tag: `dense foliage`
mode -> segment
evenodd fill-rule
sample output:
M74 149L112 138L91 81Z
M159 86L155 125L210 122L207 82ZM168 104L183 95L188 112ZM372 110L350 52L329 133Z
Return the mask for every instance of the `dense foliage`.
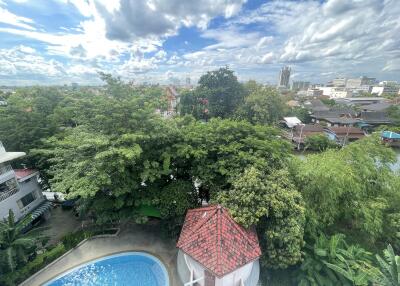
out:
M381 144L378 137L371 136L340 149L333 149L326 137L309 137L306 142L307 148L320 152L298 159L291 155L291 145L281 138L281 132L275 127L283 115L298 116L304 123L310 119L307 109L299 107L287 108L285 98L274 89L260 85L253 81L242 84L228 67L203 74L196 89L181 92L180 114L170 119L160 116L167 106L163 90L159 87L133 87L109 75L101 75L106 84L102 87L72 90L61 88L24 88L5 96L9 105L0 107L0 138L8 150L28 152L28 157L23 161L27 166L40 169L42 176L52 190L65 193L68 198L76 199L80 215L101 225L128 220L144 223L152 216L159 218L166 233L176 238L180 230L187 209L199 206L202 200L222 203L229 209L235 220L247 228L256 227L263 253L261 260L265 273L282 273L280 269L286 269L296 276L294 280L303 285L365 285L392 281L396 274L393 270L398 258L394 253L400 252L400 177L390 166L396 161L393 151ZM21 266L27 260L17 253L33 244L22 243L23 247L6 241L3 234L0 238L0 249L13 254L2 257L18 258L7 267L8 271ZM385 252L385 258L372 256L390 243L394 248ZM72 240L65 245L75 244L78 239ZM14 242L20 238L15 232ZM399 285L390 282L381 285Z
M306 150L317 151L324 151L329 148L333 148L338 147L338 146L335 141L330 140L326 135L322 134L317 134L315 135L307 136L304 141L305 147Z
M234 180L232 190L220 193L218 199L221 203L230 209L231 213L235 220L246 227L257 226L265 254L262 261L266 266L274 268L284 268L297 263L301 260L301 251L303 244L304 205L301 196L289 179L289 175L287 171L283 170L275 171L268 175L252 167Z
M302 194L307 206L307 229L310 235L317 234L321 232L342 232L351 240L359 242L373 248L377 242L385 243L397 241L399 232L398 217L400 210L400 177L391 170L391 165L395 160L395 155L393 151L381 145L378 138L374 136L351 144L340 150L329 150L322 153L308 156L304 161L298 161L294 164L292 172L295 182Z
M30 255L34 254L42 238L41 234L36 230L24 235L22 233L23 228L25 227L29 217L18 223L15 222L15 216L10 208L8 219L2 223L0 220L0 275L9 272L13 272L17 268L24 265L27 261Z

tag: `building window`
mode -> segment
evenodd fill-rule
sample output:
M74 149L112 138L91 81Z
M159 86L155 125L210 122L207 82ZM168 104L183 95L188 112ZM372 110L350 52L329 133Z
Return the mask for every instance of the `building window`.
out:
M37 197L37 193L34 191L26 195L19 200L18 199L17 203L20 209L24 208L25 207L35 200Z

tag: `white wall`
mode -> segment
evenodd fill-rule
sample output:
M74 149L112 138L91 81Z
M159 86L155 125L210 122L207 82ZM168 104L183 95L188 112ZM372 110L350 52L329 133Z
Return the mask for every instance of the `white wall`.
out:
M27 214L31 211L37 206L44 201L43 195L42 195L40 187L37 181L36 177L28 182L19 182L19 191L15 194L0 202L0 219L8 217L9 209L13 210L16 220L18 220ZM32 202L24 208L20 209L16 201L33 191L37 191L37 198Z
M221 278L216 278L215 286L235 286L239 285L240 279L243 279L243 282L247 280L250 275L255 264L259 260L256 260L245 265L228 274ZM178 255L178 256L183 254L183 256L186 262L186 266L190 272L192 268L194 271L194 279L200 278L205 276L204 272L205 268L199 263L189 256L183 253L180 249ZM204 280L198 282L199 286L204 286ZM182 267L182 265L178 265L178 267ZM178 270L178 272L184 272Z

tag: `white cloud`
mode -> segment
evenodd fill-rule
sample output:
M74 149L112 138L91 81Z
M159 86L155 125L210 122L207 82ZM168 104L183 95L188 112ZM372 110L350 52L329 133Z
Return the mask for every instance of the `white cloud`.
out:
M107 37L111 39L117 39L123 41L128 41L135 40L139 38L161 38L176 34L179 28L183 26L189 27L195 26L204 30L211 19L217 16L222 15L229 18L238 13L242 5L247 0L188 0L184 1L178 0L171 0L167 1L161 0L119 0L120 5L119 9L115 9L111 12L107 9L103 9L103 3L96 2L97 9L106 22Z
M0 23L2 23L29 30L35 30L35 28L31 25L35 23L34 22L33 20L25 17L18 16L8 11L7 9L0 7ZM1 1L0 4L1 6Z
M395 77L395 72L400 71L400 20L400 7L397 0L341 0L267 1L255 10L240 11L245 0L115 0L51 0L75 7L83 17L77 26L59 27L59 32L47 32L38 19L31 19L12 14L0 0L0 22L6 24L0 27L0 32L42 42L47 50L43 55L30 47L22 46L7 50L1 50L1 73L5 76L6 71L11 74L34 72L26 65L31 59L35 64L39 75L48 74L55 77L65 77L70 73L72 77L93 77L99 69L129 78L166 81L178 78L183 79L188 72L198 77L202 72L227 65L237 71L241 79L252 78L275 81L278 70L282 65L290 64L300 80L304 76L308 80L330 79L333 74L356 76L363 75ZM185 39L183 50L164 50L163 44L169 37L178 33L182 27L197 27L203 39L213 43L201 49L193 50L194 41ZM223 20L209 28L210 21L216 16ZM67 64L50 59L64 57ZM21 57L21 63L17 62L16 57Z

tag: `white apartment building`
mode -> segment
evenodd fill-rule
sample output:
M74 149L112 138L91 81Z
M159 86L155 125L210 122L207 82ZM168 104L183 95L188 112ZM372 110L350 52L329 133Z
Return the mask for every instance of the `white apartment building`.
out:
M332 80L332 85L336 87L345 87L346 85L347 79L345 78L336 78Z
M345 98L350 96L351 94L352 93L343 88L331 87L320 87L317 89L321 90L324 96L327 96L331 98Z
M1 142L0 143L0 221L8 217L10 208L13 212L17 221L29 214L32 213L32 222L41 218L39 217L49 215L49 210L51 206L50 202L46 201L42 194L40 186L38 182L38 172L34 170L24 169L15 170L11 167L10 162L15 159L25 156L25 152L6 152L6 151Z
M380 82L379 85L373 87L371 93L372 94L374 94L380 96L383 94L392 95L398 95L400 92L400 86L397 82L393 81L382 81L384 82Z

